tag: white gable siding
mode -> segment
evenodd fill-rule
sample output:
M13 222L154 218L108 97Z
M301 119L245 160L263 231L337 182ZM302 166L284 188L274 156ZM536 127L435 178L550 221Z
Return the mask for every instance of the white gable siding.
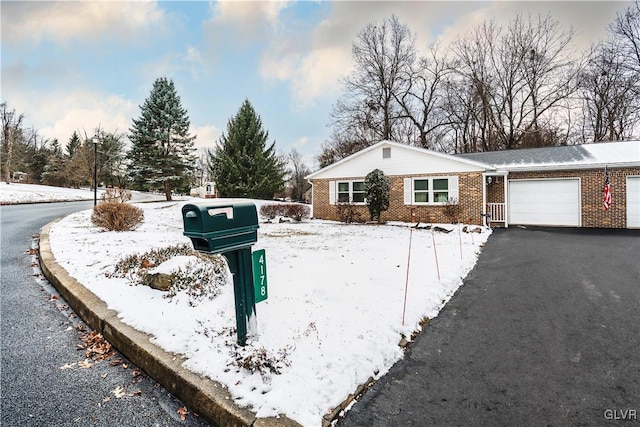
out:
M387 145L383 144L350 159L318 173L312 179L329 179L355 177L365 177L368 173L377 168L389 176L428 174L457 173L483 171L481 167L452 159L447 156L441 156L426 152L421 152L410 148L406 148L395 145ZM383 148L391 148L390 158L383 158Z

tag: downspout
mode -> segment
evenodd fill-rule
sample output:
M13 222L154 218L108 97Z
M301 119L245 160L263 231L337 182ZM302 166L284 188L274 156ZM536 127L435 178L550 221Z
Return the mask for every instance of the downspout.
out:
M509 171L505 171L503 174L504 187L505 207L505 228L508 228L509 218L509 205L508 184L508 177Z
M484 226L488 226L487 215L487 195L486 182L487 176L486 172L483 172L482 175L482 217L484 220Z
M314 218L314 214L313 210L314 204L314 188L312 180L307 180L307 181L311 186L311 213L310 217L313 218Z

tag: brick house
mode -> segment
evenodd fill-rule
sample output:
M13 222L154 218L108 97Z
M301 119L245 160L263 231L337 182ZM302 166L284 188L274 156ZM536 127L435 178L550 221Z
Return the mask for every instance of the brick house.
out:
M375 168L382 170L390 181L390 208L382 214L382 221L395 221L437 223L461 222L480 225L490 219L492 225L507 227L512 224L581 227L624 228L640 228L640 140L456 155L450 155L390 141L382 141L307 176L312 185L312 201L314 218L340 220L340 210L348 203L364 220L369 218L364 196L364 177ZM602 204L606 166L608 171L612 197L611 207L605 211Z

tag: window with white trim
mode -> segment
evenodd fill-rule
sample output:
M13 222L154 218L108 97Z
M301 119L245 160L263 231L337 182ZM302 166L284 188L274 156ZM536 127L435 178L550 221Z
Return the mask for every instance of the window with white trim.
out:
M361 203L365 203L364 181L340 181L336 183L337 191L337 203L352 203L356 204Z
M413 179L413 195L414 193L413 199L414 203L430 203L429 192L429 188L430 188L428 179Z
M449 182L448 178L441 179L437 179L433 178L433 203L447 203L449 200Z
M337 185L337 192L338 196L337 201L340 203L345 203L349 202L350 198L350 183L348 182L338 182Z
M457 205L458 199L458 176L445 177L439 176L437 177L425 177L407 178L404 180L405 190L405 205L415 204L418 205L442 205L451 202Z

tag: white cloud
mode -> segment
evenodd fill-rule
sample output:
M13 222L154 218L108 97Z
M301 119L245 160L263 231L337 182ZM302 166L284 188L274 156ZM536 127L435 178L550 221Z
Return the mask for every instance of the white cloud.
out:
M97 126L108 132L127 133L131 123L131 119L136 114L137 106L132 102L117 95L105 94L83 90L75 91L58 91L42 94L21 92L10 100L10 105L18 111L26 111L33 127L39 131L42 136L51 140L57 139L64 144L71 136L74 131L91 136Z
M621 3L608 2L437 2L426 1L422 2L333 2L330 14L314 28L299 28L295 34L288 32L272 32L268 40L268 45L263 52L260 64L260 76L267 81L274 80L288 84L298 106L309 106L322 97L335 97L340 88L340 79L351 71L351 47L361 29L369 23L379 23L396 13L401 23L407 24L416 38L416 46L420 52L426 52L428 45L438 40L446 44L487 20L494 19L498 25L505 25L519 13L536 15L550 13L567 31L572 25L577 33L575 43L578 48L584 49L593 41L604 35L606 26L615 16L615 11L621 9Z
M195 142L195 147L200 150L201 149L210 149L215 147L222 133L219 129L212 125L202 125L204 126L190 127L190 135L197 135Z
M529 14L533 17L540 15L544 16L548 14L560 24L562 30L568 32L572 27L575 32L574 41L575 47L580 50L586 50L591 43L605 37L607 25L615 19L616 12L624 9L625 4L620 2L581 1L555 2L505 2L484 3L483 6L465 14L460 14L456 20L447 25L439 36L441 42L448 44L486 21L494 20L497 25L505 27L519 14L526 18Z
M202 62L202 57L200 51L196 48L192 46L187 47L187 52L183 55L183 59L188 62L190 63L197 64L201 64Z
M58 42L65 42L71 39L78 38L89 39L102 36L106 33L122 41L130 41L130 37L140 29L147 28L151 25L163 21L164 15L155 1L134 1L128 2L96 1L70 2L60 1L58 2L3 2L2 13L3 40L16 41L27 41L38 42L44 40L52 40Z
M212 6L212 10L213 20L217 22L225 22L244 27L256 26L265 21L273 24L277 22L280 12L284 9L289 6L290 2L284 0L264 1L244 1L225 0L216 2Z
M217 32L221 31L225 32L229 31L238 36L241 42L248 42L256 38L260 38L261 34L270 27L276 27L279 25L278 20L281 11L290 5L290 2L281 0L269 1L234 1L224 0L213 3L211 9L211 18L205 25L209 30Z
M436 12L448 4L437 2L365 2L333 2L330 14L314 28L301 27L298 34L285 33L272 35L261 59L260 72L263 79L288 82L296 104L302 107L313 105L321 97L335 98L341 86L341 78L349 74L352 68L351 48L360 30L370 23L381 22L395 13L403 23L407 23L411 31L423 34L417 44L426 46L428 41L429 23L438 21L440 15Z
M165 52L162 56L156 57L138 67L142 80L146 82L154 81L159 76L165 76L171 78L182 72L187 72L195 81L199 78L203 72L207 71L207 64L203 61L203 57L198 49L192 46L188 46L183 52L171 51Z

